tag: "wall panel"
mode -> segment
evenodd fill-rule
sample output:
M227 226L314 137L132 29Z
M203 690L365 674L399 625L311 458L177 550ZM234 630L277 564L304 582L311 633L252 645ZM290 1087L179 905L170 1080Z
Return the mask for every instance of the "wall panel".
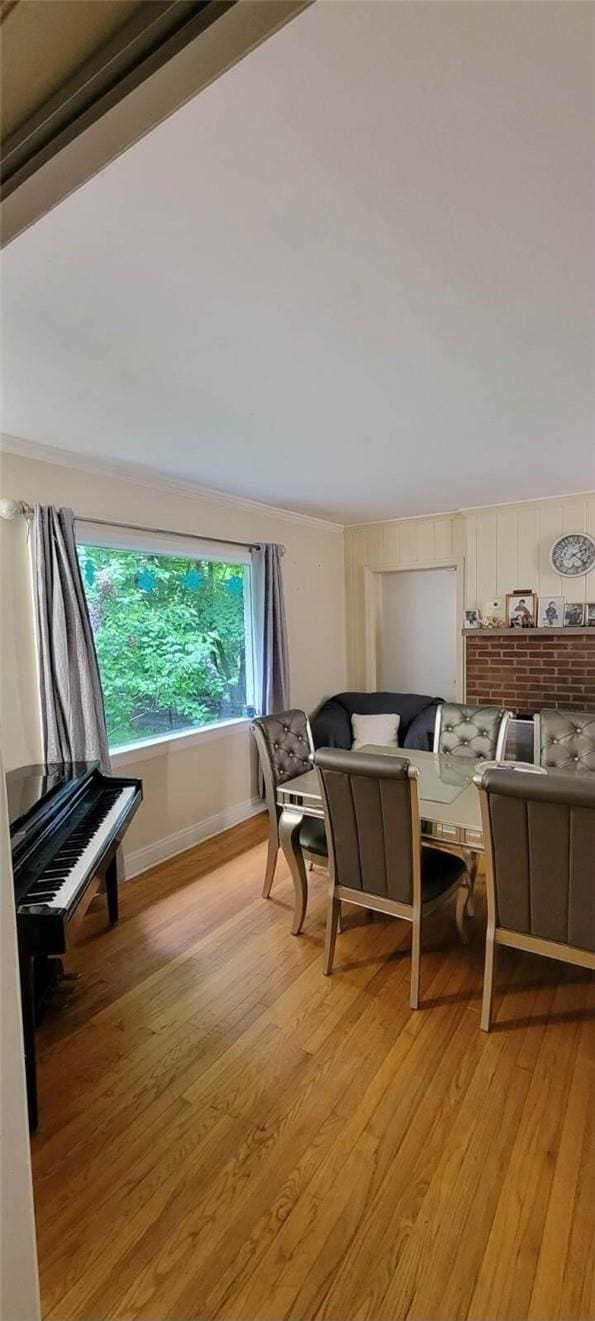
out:
M504 511L498 513L496 517L496 572L497 594L502 595L507 589L507 584L513 583L523 585L519 574L518 535L518 516L515 512ZM479 604L483 609L483 601L489 597L485 596ZM492 575L487 575L490 581Z
M413 564L418 560L417 537L417 520L409 520L402 524L400 532L401 563L408 563Z
M453 554L453 528L451 518L435 520L435 553L437 559L447 559Z
M498 583L498 514L491 512L477 519L477 550L476 583L477 599L471 604L477 604L480 608L485 600L497 593Z
M434 520L421 520L417 525L417 560L420 562L432 561L436 559L435 538L435 525Z
M522 586L540 583L540 538L541 534L540 513L538 508L528 507L520 510L517 516L517 576L518 582L514 584Z
M553 569L550 562L550 554L551 546L563 531L563 515L562 504L560 502L547 505L539 509L538 566L538 581L540 593L544 594L563 595L561 578Z

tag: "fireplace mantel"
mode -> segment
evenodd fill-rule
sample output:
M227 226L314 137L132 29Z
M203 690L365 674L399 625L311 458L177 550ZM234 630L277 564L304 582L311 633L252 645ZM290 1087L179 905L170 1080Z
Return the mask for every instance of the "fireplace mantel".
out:
M500 628L466 628L462 630L464 635L485 637L502 636L518 638L540 635L545 636L572 636L584 634L595 636L595 627L576 626L554 627L514 628L504 626Z

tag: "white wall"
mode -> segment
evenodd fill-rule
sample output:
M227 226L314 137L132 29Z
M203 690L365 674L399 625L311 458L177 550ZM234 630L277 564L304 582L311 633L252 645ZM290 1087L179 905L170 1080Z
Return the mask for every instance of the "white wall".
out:
M481 507L438 516L353 526L345 529L346 610L347 627L347 661L350 686L366 688L364 572L439 565L458 560L463 563L465 607L482 606L486 600L513 591L516 587L531 588L539 594L561 595L574 600L595 600L595 572L569 581L552 572L549 559L551 545L563 531L586 531L595 536L595 492L586 492L579 495L509 505Z
M2 1050L0 1130L1 1163L0 1168L1 1208L0 1257L0 1316L7 1321L36 1321L40 1313L30 1151L26 1102L16 931L7 809L2 757L0 748L0 954L1 969L0 1032Z
M287 547L283 561L292 675L292 702L310 712L325 695L345 687L345 626L342 528L335 525L182 485L96 465L92 470L68 456L68 466L53 461L55 454L27 445L27 455L4 451L1 460L1 494L15 499L69 506L80 516L103 518L237 540L282 542ZM251 742L247 725L242 725L215 739L209 733L186 744L179 742L164 752L127 756L124 773L143 777L146 800L127 836L127 853L134 871L158 858L161 840L169 853L246 815L254 790ZM38 761L41 756L34 635L26 525L22 519L12 523L0 520L2 649L1 654L0 707L7 767Z

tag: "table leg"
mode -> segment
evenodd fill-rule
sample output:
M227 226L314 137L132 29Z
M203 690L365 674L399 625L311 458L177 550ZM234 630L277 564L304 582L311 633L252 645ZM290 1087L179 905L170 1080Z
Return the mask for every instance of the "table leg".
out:
M467 911L468 915L472 917L475 915L474 898L474 890L477 872L480 858L480 854L472 850L464 849L463 856L466 864L469 880Z
M460 938L463 943L467 944L469 939L466 925L466 916L474 916L474 889L479 859L479 855L472 850L464 849L462 852L467 871L467 877L458 890L456 904L456 920Z
M282 811L279 823L280 845L289 868L295 890L295 903L293 923L291 930L294 935L300 935L306 913L308 893L306 872L302 850L299 841L300 830L303 819L303 813L298 807L286 806Z
M109 920L111 926L118 922L119 914L118 879L117 857L114 857L107 868L105 878L105 886Z
M30 1132L37 1130L38 1122L37 1076L35 1029L35 976L33 956L20 949L20 979L25 1067L27 1098Z

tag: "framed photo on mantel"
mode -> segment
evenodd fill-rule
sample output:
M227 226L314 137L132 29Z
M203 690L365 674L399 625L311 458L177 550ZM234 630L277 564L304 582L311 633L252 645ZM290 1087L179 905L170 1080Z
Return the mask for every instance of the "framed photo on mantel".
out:
M565 607L564 623L566 627L580 627L584 625L585 615L585 605L581 602L568 602L567 600Z
M506 595L506 622L511 627L519 629L532 628L536 626L537 610L537 596L531 591L523 591L519 590Z
M539 599L538 626L542 628L561 628L564 624L564 612L565 602L563 597L558 596L550 597L546 596Z

